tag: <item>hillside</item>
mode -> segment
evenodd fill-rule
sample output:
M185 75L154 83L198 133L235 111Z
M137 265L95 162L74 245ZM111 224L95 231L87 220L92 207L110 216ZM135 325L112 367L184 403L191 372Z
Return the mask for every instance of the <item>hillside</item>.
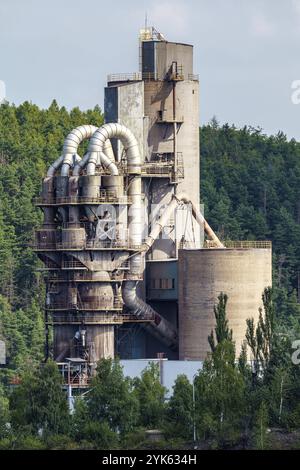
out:
M32 204L33 198L39 194L42 180L49 166L60 154L64 139L70 130L84 123L99 125L104 121L100 108L83 112L76 107L69 112L63 107L59 107L54 100L47 110L39 109L36 105L26 102L17 107L8 104L0 106L0 163L1 167L0 178L0 335L6 340L9 366L13 368L24 365L25 359L40 361L43 354L44 329L43 322L44 286L42 274L37 271L38 266L42 266L28 244L32 240L34 229L42 223L42 212Z
M220 237L226 239L272 239L274 249L274 280L278 317L284 329L292 327L293 334L299 329L299 306L296 299L297 274L300 269L300 146L296 141L288 141L282 133L268 137L259 130L246 127L240 130L226 125L220 127L215 119L201 130L201 193L205 208L205 215ZM44 287L42 275L37 269L40 265L36 256L28 245L33 236L33 231L42 221L41 211L33 206L32 199L39 194L42 178L50 163L58 157L65 137L69 130L83 123L99 125L104 121L100 108L83 112L76 108L69 112L54 101L48 109L42 110L33 104L26 102L17 107L7 104L0 106L0 335L7 341L9 368L22 367L26 359L39 361L43 354L43 317Z

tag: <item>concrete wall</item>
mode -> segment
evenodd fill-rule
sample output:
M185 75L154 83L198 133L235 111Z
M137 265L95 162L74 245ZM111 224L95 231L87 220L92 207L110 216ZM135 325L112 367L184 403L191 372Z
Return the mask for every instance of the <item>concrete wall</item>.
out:
M177 62L178 66L181 66L184 74L188 75L193 73L193 46L184 44L162 41L147 41L142 43L142 62L143 60L142 70L144 74L150 73L151 74L155 74L160 79L164 79L171 66L172 62Z
M178 263L179 293L179 359L204 360L210 349L207 338L215 324L213 308L218 301L218 296L222 291L228 295L227 314L229 322L229 327L233 329L233 338L236 343L236 351L239 355L241 345L245 338L246 324L246 319L253 317L256 323L259 315L258 310L262 305L262 295L264 288L272 285L271 258L271 249L255 249L223 249L180 250Z
M144 116L144 82L140 81L136 82L125 83L119 86L105 87L105 122L118 122L128 127L134 134L139 144L141 156L144 157L144 124L143 120ZM119 157L121 156L122 148L120 141L119 140L117 146L115 142L113 147L117 150Z
M169 204L174 193L186 192L197 206L200 204L200 160L199 137L199 81L185 80L176 83L175 92L175 114L177 119L182 122L177 123L176 142L176 157L181 154L183 162L184 179L180 179L176 189L169 179L155 178L145 190L149 206L158 204L161 206ZM174 123L161 123L157 122L159 111L163 111L166 120L172 120L173 114L173 87L171 82L150 81L145 83L144 87L145 91L145 114L148 118L148 131L147 140L149 161L153 159L155 153L174 153ZM195 248L200 248L200 227L190 218L187 207L184 211L178 212L175 226L164 229L163 234L154 244L150 257L152 259L162 259L176 257L176 250L183 235L190 242L195 241Z

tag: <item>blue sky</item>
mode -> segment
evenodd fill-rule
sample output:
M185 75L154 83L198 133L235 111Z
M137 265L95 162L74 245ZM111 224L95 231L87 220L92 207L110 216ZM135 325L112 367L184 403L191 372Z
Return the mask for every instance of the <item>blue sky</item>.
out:
M147 0L108 1L92 0L0 0L0 79L5 82L8 101L18 104L28 99L42 107L47 107L53 98L68 108L79 106L84 109L103 104L103 91L108 73L138 71L138 29L143 26L146 10L149 25L153 25L171 41L194 43L194 71L200 75L200 118L202 125L215 115L221 123L228 122L241 126L245 124L262 127L267 134L282 130L290 137L300 138L300 104L292 104L292 81L300 79L300 0Z

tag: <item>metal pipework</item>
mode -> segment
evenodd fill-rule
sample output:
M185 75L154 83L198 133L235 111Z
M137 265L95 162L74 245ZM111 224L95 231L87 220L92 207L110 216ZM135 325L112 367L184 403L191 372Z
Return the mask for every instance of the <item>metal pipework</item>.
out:
M74 129L69 133L64 142L63 149L63 154L50 166L48 170L46 179L52 179L55 175L56 171L61 167L61 177L68 177L69 173L70 167L81 161L81 157L77 153L78 147L81 142L86 139L91 137L97 128L91 125L83 125ZM65 210L60 208L60 211L64 219L66 219L66 214ZM45 214L48 212L52 212L47 209L44 210L45 218L49 218L49 214ZM65 182L65 188L62 188L62 196L66 192L67 188L66 186L67 182ZM52 197L54 197L54 192L52 189Z
M111 138L115 138L120 139L124 147L126 154L128 165L128 173L137 174L141 174L141 157L139 153L138 144L135 137L131 131L125 126L121 124L117 123L107 123L100 127L93 135L90 141L88 149L88 153L93 152L105 152L105 148L104 146L106 141Z
M64 155L61 155L60 157L51 164L47 172L47 177L52 177L56 174L55 173L60 167L63 161L64 157Z
M221 242L215 233L201 213L198 210L187 194L183 193L179 193L181 194L174 195L172 200L169 205L160 218L155 224L145 242L147 252L151 247L163 228L167 223L171 215L178 205L182 203L191 205L192 209L192 213L195 219L200 226L203 226L205 231L210 239L215 243L218 248L225 248L224 244Z
M142 241L142 226L141 219L142 215L141 182L141 164L142 164L137 142L131 131L123 125L116 123L111 123L103 126L96 131L90 141L88 149L89 158L87 169L87 174L93 174L96 163L95 154L100 154L101 162L104 165L103 152L104 145L107 139L112 138L120 138L126 152L128 173L134 175L129 185L128 194L132 200L129 216L129 238L131 243L137 246L141 245ZM148 325L143 327L170 347L176 348L178 342L177 331L172 325L157 313L154 309L137 296L136 290L137 286L137 281L125 281L122 286L122 295L125 305L137 316L141 318L146 318L150 315L154 316L154 321ZM142 268L142 257L141 253L137 253L130 258L130 269L131 273L139 273Z
M159 314L149 305L136 295L137 282L133 281L125 281L122 286L122 297L125 304L137 317L141 318L151 316L154 318L153 322L147 324L143 324L143 328L161 341L170 348L175 350L178 346L178 336L177 331L172 324L165 319Z
M90 138L97 129L97 127L92 125L83 125L74 129L69 133L64 142L63 149L63 153L49 168L47 173L47 177L51 177L54 176L56 171L61 167L61 176L69 176L69 170L73 163L77 163L81 161L81 157L77 154L78 148L81 142L85 140ZM112 163L115 159L113 150L110 141L106 141L104 148L105 155L106 155Z
M142 215L141 192L141 165L142 163L137 141L132 132L124 125L117 123L107 123L102 126L95 132L90 140L87 154L84 159L88 157L87 174L94 174L96 163L96 155L100 155L101 163L110 171L113 176L119 173L112 173L112 164L107 165L107 161L104 157L105 142L111 138L115 138L120 139L124 147L126 153L128 173L134 175L129 185L128 194L132 201L130 208L129 219L129 240L132 245L140 246L142 242ZM137 273L141 271L141 256L138 254L131 258L130 267L132 272Z
M104 168L108 169L112 175L118 175L119 173L118 169L115 163L102 151L100 152L87 152L84 156L82 160L78 161L74 168L73 172L73 176L79 176L81 170L88 164L91 165L87 167L87 175L95 175L96 165L100 162Z
M64 142L63 149L63 153L49 168L47 173L47 177L51 177L54 176L56 171L62 166L61 175L64 176L68 176L70 167L73 162L73 155L75 160L75 163L81 160L80 156L77 153L78 147L81 142L86 139L91 137L98 127L90 125L83 125L74 129L69 133Z
M91 137L98 127L91 125L83 125L74 129L69 133L64 142L63 149L63 160L61 170L61 176L68 176L70 168L73 163L73 157L77 155L78 148L81 142ZM80 156L79 159L80 162Z

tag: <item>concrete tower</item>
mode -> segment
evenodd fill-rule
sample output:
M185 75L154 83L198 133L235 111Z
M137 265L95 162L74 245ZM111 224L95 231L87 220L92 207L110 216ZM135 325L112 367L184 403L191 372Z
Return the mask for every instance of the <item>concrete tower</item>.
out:
M186 192L197 207L200 202L199 104L199 85L198 76L193 73L193 45L169 42L153 28L147 28L140 31L140 73L108 75L108 85L105 90L105 122L119 122L129 127L137 138L143 159L143 192L145 200L144 225L144 239L147 236L152 226L162 214L175 194ZM141 293L152 305L177 327L177 258L179 245L184 241L189 247L200 248L200 233L199 226L192 218L189 207L185 206L173 213L167 224L147 255L146 272ZM152 356L161 351L168 353L169 357L174 355L153 338L148 336L143 330L135 335L135 341L130 346L125 341L121 346L121 353L137 356ZM118 159L122 160L122 145L114 148L118 155Z

